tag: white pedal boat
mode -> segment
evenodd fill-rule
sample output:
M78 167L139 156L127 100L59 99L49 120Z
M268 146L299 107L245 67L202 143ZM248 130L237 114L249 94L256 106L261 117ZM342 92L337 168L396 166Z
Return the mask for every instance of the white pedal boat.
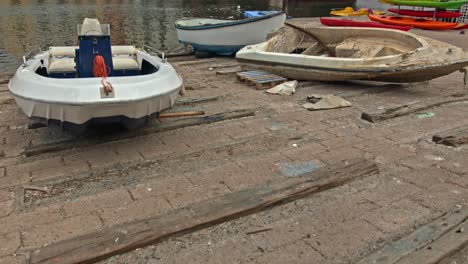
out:
M68 47L51 47L47 50L38 53L25 60L9 83L9 89L19 106L27 116L43 121L47 124L56 123L73 127L77 125L85 125L94 120L120 122L130 129L136 128L144 124L150 115L160 112L165 109L172 107L183 84L182 78L164 58L163 54L160 58L153 49L146 47L137 48L133 46L110 46L110 37L106 43L99 43L100 35L80 35L80 46ZM83 61L99 53L100 47L104 57L105 49L110 50L107 55L106 63L112 65L111 75L104 80L112 84L112 91L108 93L103 89L103 77L85 76L86 67L80 68ZM92 54L79 54L85 52L91 46Z

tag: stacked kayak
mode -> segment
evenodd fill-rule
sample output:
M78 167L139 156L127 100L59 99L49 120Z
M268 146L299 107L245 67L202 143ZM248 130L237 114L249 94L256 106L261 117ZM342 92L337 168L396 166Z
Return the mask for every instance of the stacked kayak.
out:
M389 4L398 5L409 6L430 7L440 9L460 9L464 4L468 3L468 0L451 0L447 1L431 0L379 0L382 2Z
M367 15L369 14L369 10L366 8L361 8L357 10L355 10L351 7L346 7L346 8L338 10L334 10L330 11L330 14L336 16L360 16ZM372 13L378 14L382 14L385 12L379 11L374 11Z
M429 11L413 10L403 9L389 8L388 10L389 12L401 15L410 16L422 17L437 18L456 18L461 16L461 12L441 11Z
M381 15L383 16L369 14L369 19L373 21L382 23L384 24L402 26L412 26L418 28L433 30L446 30L453 29L458 26L458 23L443 22L431 20L420 18L394 16Z
M404 31L408 31L413 27L409 26L402 26L388 25L375 22L363 21L358 21L347 19L337 19L321 17L320 20L321 24L328 26L343 27L356 27L377 28L383 28L399 30Z

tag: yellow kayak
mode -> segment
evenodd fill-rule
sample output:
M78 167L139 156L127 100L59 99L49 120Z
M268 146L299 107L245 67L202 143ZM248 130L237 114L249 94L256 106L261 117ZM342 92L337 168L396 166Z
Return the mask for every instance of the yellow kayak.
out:
M329 13L332 15L337 16L360 16L367 15L369 14L368 9L364 8L360 8L359 10L355 10L351 7L346 7L346 8L339 10L333 10ZM380 11L373 11L374 14L384 14L384 12Z

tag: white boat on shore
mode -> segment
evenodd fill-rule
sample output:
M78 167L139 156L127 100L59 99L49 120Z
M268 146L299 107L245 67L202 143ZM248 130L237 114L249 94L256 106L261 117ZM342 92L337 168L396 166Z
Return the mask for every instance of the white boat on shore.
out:
M24 58L24 64L19 67L8 86L17 103L27 116L41 121L46 124L57 124L74 129L83 129L92 121L111 122L119 122L130 129L138 128L145 124L149 116L160 112L165 109L172 107L183 84L182 78L168 62L153 49L146 47L138 48L134 46L111 46L110 42L109 25L100 25L97 20L87 19L79 29L79 46L61 47L51 47L47 50L36 53L30 59ZM96 76L100 66L102 76Z
M319 27L315 25L305 23L303 24L292 24L278 31L277 35L265 42L245 47L236 54L237 61L246 69L266 71L292 79L303 80L335 81L358 80L368 80L388 82L417 82L429 80L461 70L468 66L468 53L458 47L445 43L406 32L387 29L340 27Z
M193 46L195 52L206 52L221 55L233 55L244 46L259 43L265 41L268 33L283 26L283 24L286 19L286 14L281 12L276 12L265 15L241 20L225 20L201 18L185 18L177 21L175 25L179 41L181 43Z

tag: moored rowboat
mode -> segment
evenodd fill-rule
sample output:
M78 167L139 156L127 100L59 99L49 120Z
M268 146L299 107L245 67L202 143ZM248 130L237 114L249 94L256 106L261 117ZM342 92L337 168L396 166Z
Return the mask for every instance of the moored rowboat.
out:
M373 21L379 22L385 24L401 26L412 26L418 28L434 30L448 30L457 27L458 23L443 22L431 20L420 18L416 18L397 16L390 16L368 15L369 19Z
M276 29L281 27L286 19L286 13L277 12L265 15L242 20L224 20L197 18L189 19L187 18L176 21L176 29L179 42L193 46L195 52L208 52L220 55L230 55L235 54L238 50L247 45L259 43L265 41L268 33Z
M344 27L360 27L381 28L393 29L397 30L408 31L413 27L409 26L400 26L388 25L374 22L364 21L358 21L347 19L337 19L321 17L320 20L321 24L329 26Z
M468 53L462 49L451 45L405 32L395 30L371 28L329 27L318 27L312 24L287 24L293 26L284 28L280 33L263 43L245 47L236 54L236 58L245 69L266 71L292 79L303 80L335 81L356 80L368 80L390 82L419 82L433 79L464 68L468 65Z

